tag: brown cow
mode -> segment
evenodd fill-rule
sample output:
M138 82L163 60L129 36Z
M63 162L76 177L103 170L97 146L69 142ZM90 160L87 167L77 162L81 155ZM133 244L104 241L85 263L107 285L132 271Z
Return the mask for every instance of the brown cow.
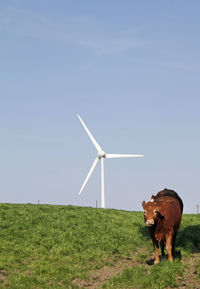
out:
M168 260L172 262L174 257L175 241L177 232L180 225L182 216L180 206L178 200L172 197L165 196L157 199L152 202L148 202L142 201L142 205L144 209L144 218L145 222L148 227L149 233L153 243L155 256L154 263L155 264L159 262L159 244L160 242L162 256L166 255L164 254L165 245L168 252Z

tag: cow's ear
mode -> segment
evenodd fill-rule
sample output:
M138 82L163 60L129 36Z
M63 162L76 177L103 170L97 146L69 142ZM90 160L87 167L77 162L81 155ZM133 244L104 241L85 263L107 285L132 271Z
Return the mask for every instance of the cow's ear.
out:
M154 202L156 198L153 194L151 197L151 202Z
M146 203L145 202L144 200L142 203L143 208L144 208Z

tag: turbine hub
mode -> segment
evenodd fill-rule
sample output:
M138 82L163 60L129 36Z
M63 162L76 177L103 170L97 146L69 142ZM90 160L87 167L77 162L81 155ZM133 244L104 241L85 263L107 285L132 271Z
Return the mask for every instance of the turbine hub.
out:
M100 151L99 151L97 155L99 159L102 157L106 158L104 157L106 157L106 153L102 150Z

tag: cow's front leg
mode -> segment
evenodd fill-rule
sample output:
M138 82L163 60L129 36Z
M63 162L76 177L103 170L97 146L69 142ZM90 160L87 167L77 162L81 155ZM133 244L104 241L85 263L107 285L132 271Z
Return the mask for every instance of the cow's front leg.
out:
M173 234L171 231L166 237L166 248L168 252L168 259L169 261L173 261L172 249L173 245Z
M154 256L155 254L154 264L160 263L159 262L159 248L158 241L155 240L153 243L154 249Z

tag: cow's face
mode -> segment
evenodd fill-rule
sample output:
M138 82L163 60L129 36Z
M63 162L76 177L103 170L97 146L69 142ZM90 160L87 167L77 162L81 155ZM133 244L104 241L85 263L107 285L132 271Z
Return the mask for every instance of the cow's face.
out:
M144 200L142 203L142 205L144 209L144 218L146 225L150 227L150 226L154 225L158 218L158 211L156 202L150 202L146 203Z

